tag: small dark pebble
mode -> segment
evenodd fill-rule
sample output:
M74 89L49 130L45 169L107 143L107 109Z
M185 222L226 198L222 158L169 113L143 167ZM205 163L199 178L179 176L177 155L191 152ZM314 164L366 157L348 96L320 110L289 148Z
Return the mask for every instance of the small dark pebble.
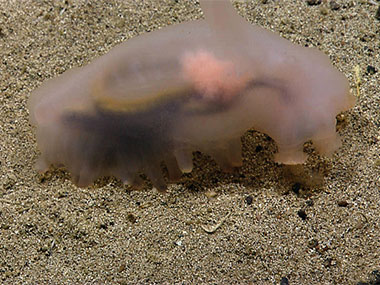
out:
M339 10L340 8L340 3L339 5L336 1L332 0L331 2L330 0L330 4L329 2L331 10Z
M272 141L272 138L271 137L266 135L264 139L266 141Z
M304 212L306 211L302 209L297 212L297 213L302 220L306 220L307 216L306 212Z
M374 66L368 65L366 69L366 73L372 75L376 73L377 71L377 70Z
M136 217L131 213L129 213L127 217L128 220L132 223L136 223Z
M106 224L100 224L99 228L102 229L106 230L108 227Z
M311 6L314 5L320 5L322 1L320 0L306 0L307 4Z
M292 190L295 194L299 194L299 192L301 188L301 184L297 182L292 185Z
M289 285L289 281L288 278L284 277L282 277L280 281L280 285Z
M263 149L263 147L259 145L257 146L256 147L255 151L258 152L262 151Z
M375 18L378 20L380 20L380 5L375 15Z
M312 200L307 200L306 203L306 205L311 207L312 206L314 205L314 201Z
M347 207L348 206L348 202L344 200L341 200L337 202L338 206L341 207Z
M247 205L251 205L253 201L253 200L252 196L247 196L245 199L245 200L247 204Z

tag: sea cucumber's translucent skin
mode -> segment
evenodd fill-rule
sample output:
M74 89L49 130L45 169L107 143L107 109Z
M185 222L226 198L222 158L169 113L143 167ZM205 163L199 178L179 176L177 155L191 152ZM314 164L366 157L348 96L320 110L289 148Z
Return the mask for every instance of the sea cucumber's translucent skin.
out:
M314 49L297 46L273 33L245 22L233 9L227 1L201 1L207 19L184 23L141 35L117 46L108 53L85 67L69 70L60 76L45 83L31 95L28 105L30 112L31 123L37 126L37 142L42 154L38 164L39 170L44 170L51 165L64 165L70 172L75 183L80 186L90 185L97 178L110 175L116 176L124 182L136 185L140 183L139 173L145 173L157 189L163 191L166 187L161 168L162 162L167 166L170 180L178 179L182 173L192 170L192 152L198 150L211 155L222 168L227 171L242 164L240 138L251 127L270 136L278 143L278 152L275 156L276 161L287 164L303 163L306 157L302 150L303 143L311 139L321 154L330 154L339 147L340 141L335 130L335 115L352 107L354 103L346 78L332 66L327 56Z

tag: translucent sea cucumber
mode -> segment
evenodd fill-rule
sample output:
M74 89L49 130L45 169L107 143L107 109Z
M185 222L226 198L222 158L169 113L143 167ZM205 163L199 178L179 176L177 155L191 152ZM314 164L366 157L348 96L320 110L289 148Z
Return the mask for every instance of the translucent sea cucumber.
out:
M98 177L113 175L130 184L135 185L140 183L139 173L145 173L158 190L164 191L167 187L161 169L162 162L167 166L170 181L179 178L181 174L192 170L192 152L198 150L211 155L224 171L242 165L240 137L249 129L253 128L272 137L278 145L278 152L275 156L276 161L287 164L302 164L306 158L302 148L305 141L312 140L317 150L323 154L330 154L339 147L340 141L335 130L337 114L353 106L354 100L350 94L347 79L332 66L327 56L315 49L298 46L273 33L247 22L239 16L227 0L219 1L202 0L201 4L206 19L183 23L141 35L117 46L108 53L84 67L69 70L60 76L46 82L32 94L28 103L31 123L37 127L37 142L42 154L38 164L39 170L44 170L51 165L64 165L70 172L75 183L80 186L90 185Z

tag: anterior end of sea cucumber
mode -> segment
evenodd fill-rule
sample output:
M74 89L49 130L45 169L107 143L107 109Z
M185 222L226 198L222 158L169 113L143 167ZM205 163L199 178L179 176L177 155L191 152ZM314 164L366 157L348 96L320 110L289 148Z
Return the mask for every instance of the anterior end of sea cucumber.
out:
M232 61L219 59L215 55L208 51L203 50L199 50L195 52L189 52L184 55L182 59L182 69L185 79L191 82L199 94L206 100L213 101L228 102L240 92L246 85L248 81L247 76L239 75L236 70L235 65Z

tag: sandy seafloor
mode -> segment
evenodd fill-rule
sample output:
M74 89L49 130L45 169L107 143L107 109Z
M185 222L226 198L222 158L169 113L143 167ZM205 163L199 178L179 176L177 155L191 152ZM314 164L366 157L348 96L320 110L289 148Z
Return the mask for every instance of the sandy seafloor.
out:
M40 177L33 167L39 154L35 139L35 129L29 125L26 103L30 93L44 81L72 67L84 65L106 52L115 45L139 34L180 22L203 17L196 1L126 1L118 0L96 1L61 1L1 0L0 5L0 145L1 149L0 214L0 284L126 284L149 283L278 284L287 280L291 284L375 284L376 270L380 270L380 192L379 187L380 165L380 88L378 83L380 75L380 21L375 18L380 1L355 0L335 1L339 6L337 10L331 8L331 1L325 1L320 5L311 6L300 0L287 1L257 0L244 4L236 3L239 13L250 21L265 27L301 45L316 46L327 54L338 68L348 77L358 101L354 108L340 117L339 131L344 145L331 159L318 156L309 143L304 146L310 157L300 175L272 161L276 143L251 130L244 138L244 165L236 174L224 174L209 157L197 154L195 158L195 170L177 183L171 184L165 196L149 189L134 191L113 179L104 179L94 186L82 189L72 184L68 172L56 169ZM201 228L216 225L225 218L224 223L211 235ZM360 87L357 95L355 68L359 69ZM366 72L369 65L379 72L372 74Z

